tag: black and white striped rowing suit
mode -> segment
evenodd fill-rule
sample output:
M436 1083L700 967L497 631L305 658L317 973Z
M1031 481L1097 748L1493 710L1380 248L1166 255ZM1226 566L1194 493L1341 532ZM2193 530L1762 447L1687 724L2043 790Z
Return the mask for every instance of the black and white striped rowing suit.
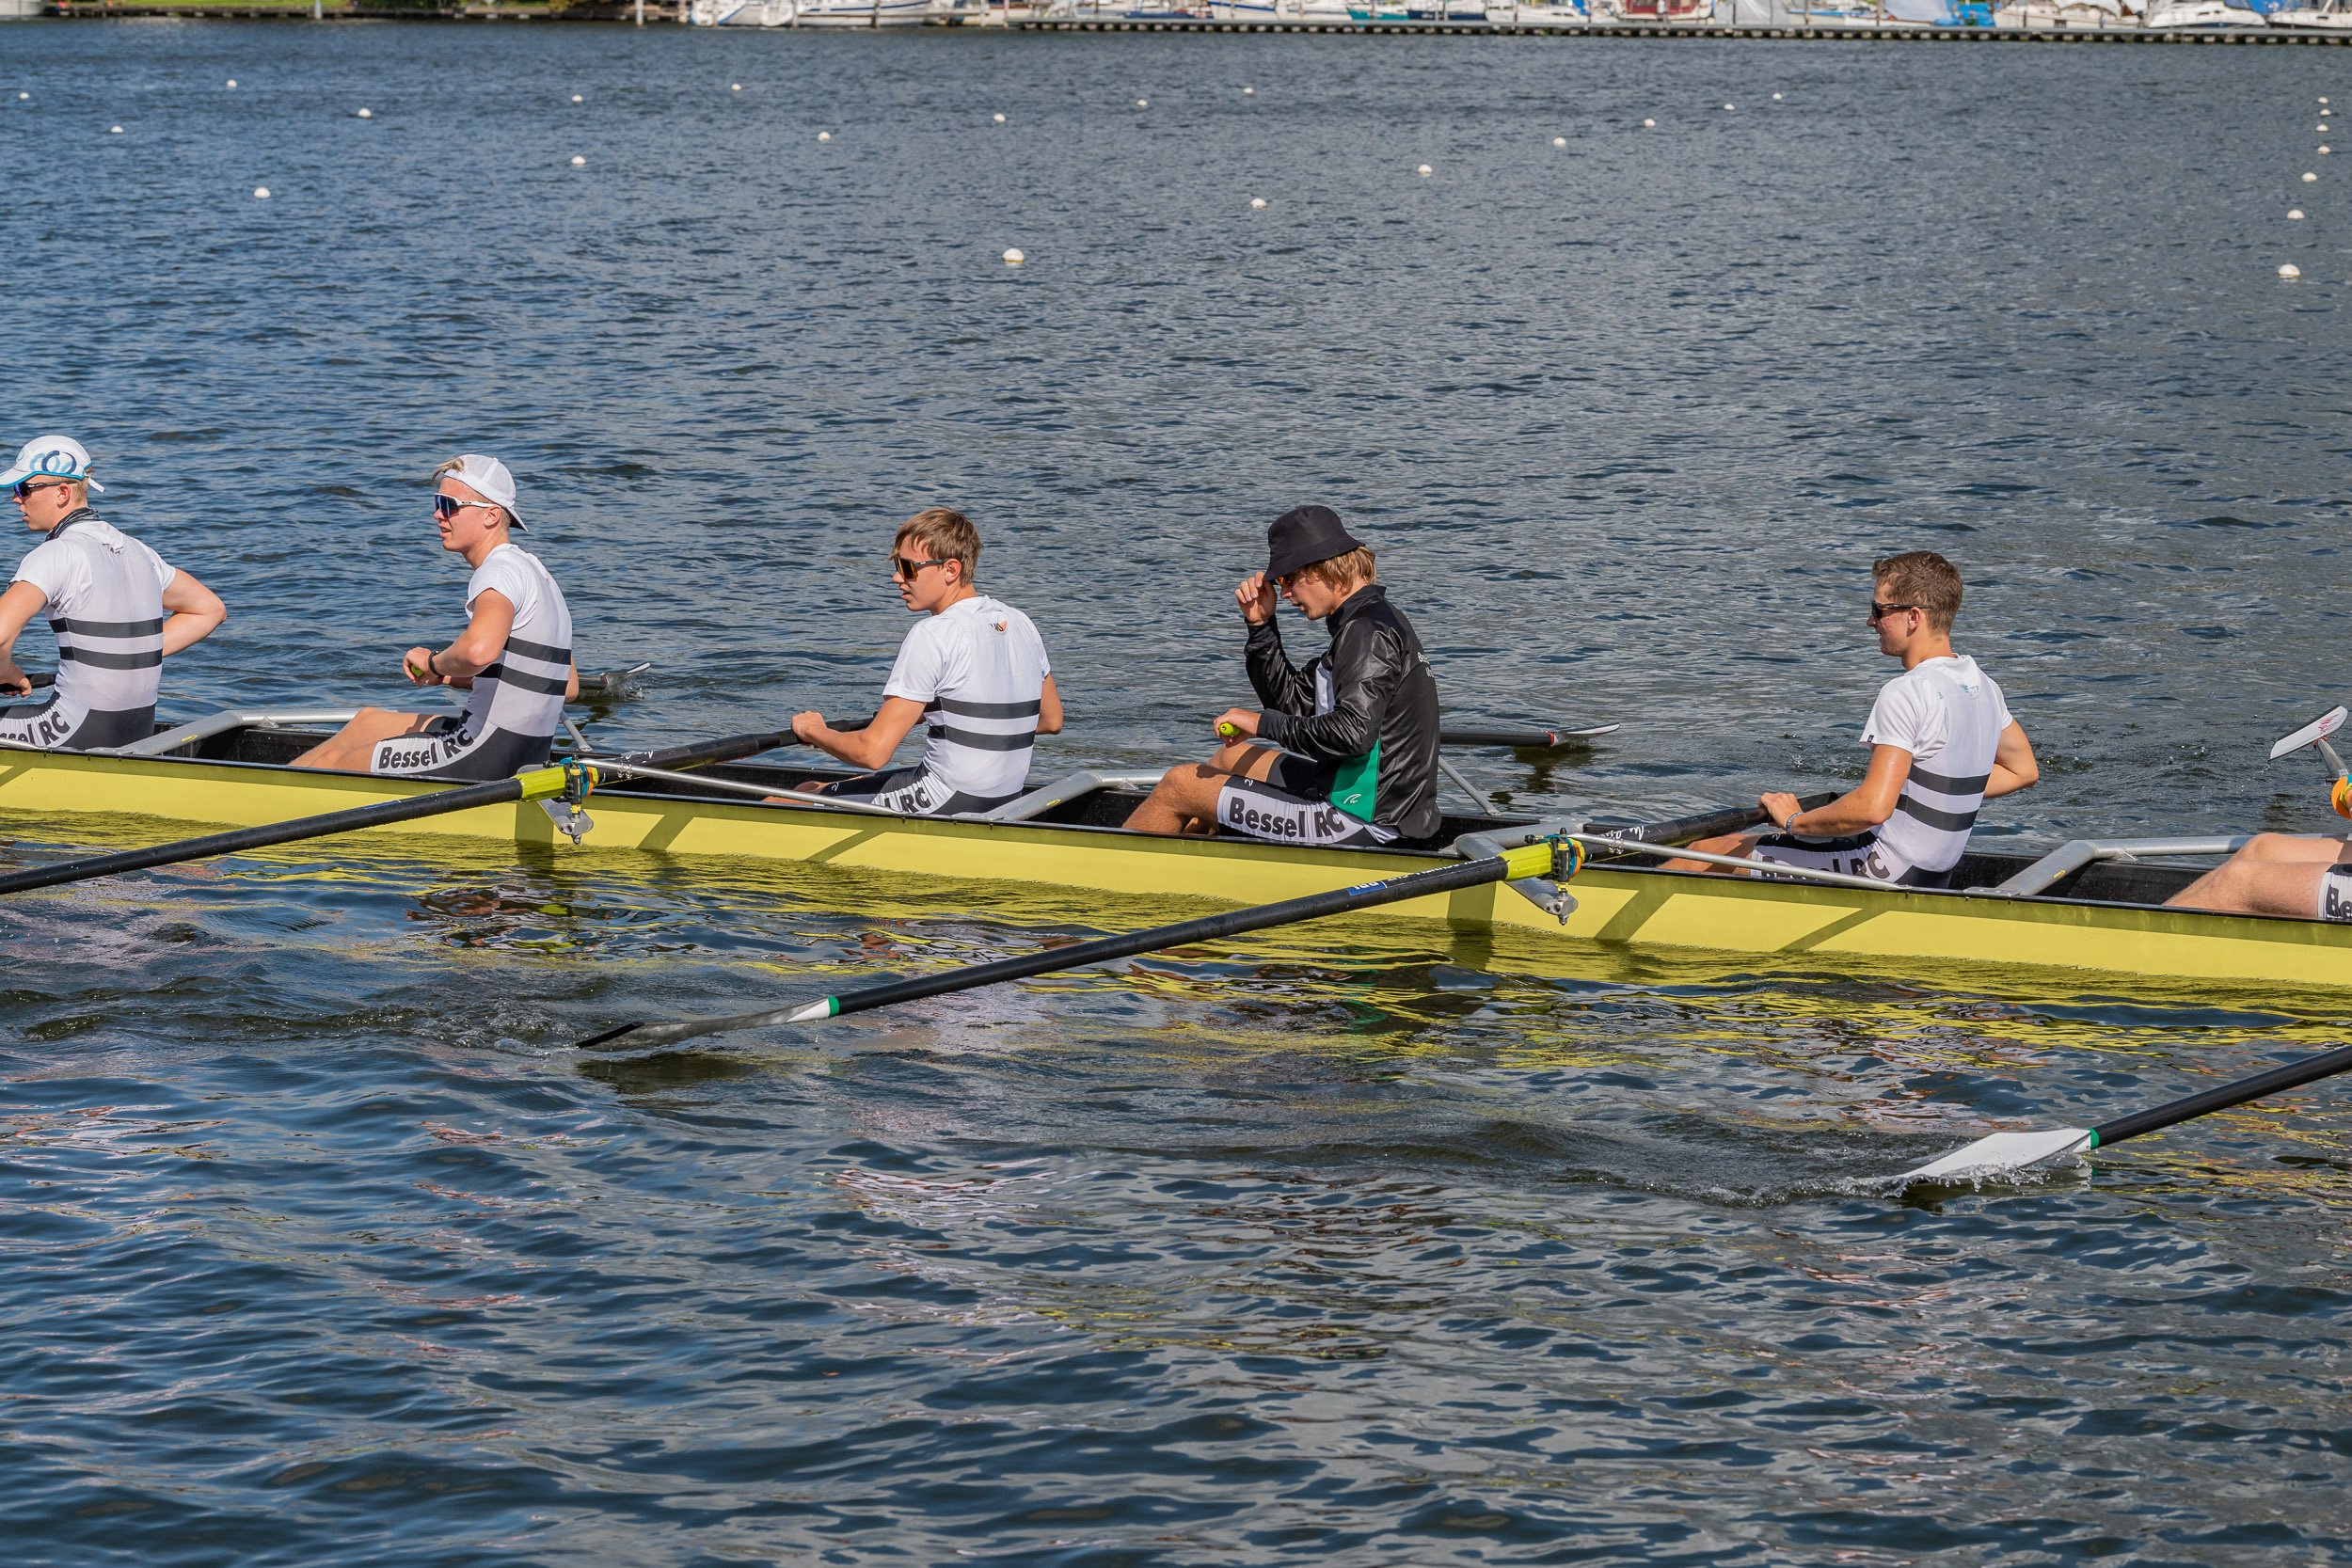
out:
M36 705L0 709L0 738L56 751L121 746L151 736L162 659L162 631L167 616L160 597L178 573L145 544L122 534L86 507L70 514L22 561L13 580L31 583L47 595L46 612L58 647L56 684L47 700Z
M566 602L538 558L509 543L499 546L473 570L465 598L469 617L481 594L495 589L515 607L515 619L500 658L474 678L464 714L437 721L427 733L380 741L371 754L370 772L467 782L495 781L547 763L562 714L572 659L572 628Z
M882 770L830 784L821 793L862 800L910 815L944 815L988 811L1020 797L1026 781L1049 665L1041 637L1025 614L987 595L974 595L919 622L905 638L883 694L924 704L929 740L919 767Z
M1967 656L1949 656L1926 661L1888 682L1880 691L1862 738L1866 748L1887 744L1909 752L1914 758L1893 815L1874 832L1837 839L1779 834L1759 841L1753 859L1826 870L1914 886L1944 887L1965 850L1997 750L1999 736L2012 721L2000 689Z

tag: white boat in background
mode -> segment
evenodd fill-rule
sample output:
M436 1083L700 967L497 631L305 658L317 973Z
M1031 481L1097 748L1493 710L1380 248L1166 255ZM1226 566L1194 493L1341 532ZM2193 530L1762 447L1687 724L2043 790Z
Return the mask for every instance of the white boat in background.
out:
M2023 0L2023 4L2002 4L1994 11L1996 26L2036 29L2097 29L2136 25L2137 8L2119 0Z
M2263 28L2268 24L2262 13L2217 0L2154 0L2141 24L2149 30L2216 30L2244 27Z
M2266 25L2278 28L2319 32L2352 33L2352 0L2316 0L2316 3L2271 12L2266 19Z
M962 8L949 0L690 0L688 21L695 25L869 27L921 25L934 20L944 20Z

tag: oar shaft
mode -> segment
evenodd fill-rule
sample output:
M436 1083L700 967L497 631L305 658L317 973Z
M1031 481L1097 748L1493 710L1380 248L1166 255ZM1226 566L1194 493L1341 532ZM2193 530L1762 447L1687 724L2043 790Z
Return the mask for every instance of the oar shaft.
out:
M1742 808L1729 808L1658 823L1637 826L1587 822L1583 831L1647 844L1673 845L1736 832L1766 823L1769 819L1759 805ZM1826 792L1800 798L1799 810L1811 811L1830 804L1838 798L1836 793Z
M1492 857L1410 874L1385 880L1040 952L930 975L868 988L832 999L836 1016L1115 959L1164 948L1209 941L1507 879L1512 874L1507 857ZM1542 847L1543 870L1549 870L1549 850Z
M2344 1047L2163 1105L2119 1117L2093 1128L2094 1147L2103 1147L2338 1074L2352 1069L2352 1047Z
M717 1018L622 1025L578 1042L576 1048L636 1049L714 1034L805 1022L1141 954L1512 879L1549 874L1552 862L1551 847L1540 843L1505 853L1329 892L906 980L886 983L811 1004Z
M29 869L0 877L0 895L388 825L524 799L531 794L552 794L561 789L561 768L548 768L512 778L424 794L327 814ZM788 732L744 736L652 752L644 760L682 767L730 760L769 750L789 738ZM553 788L539 787L548 774L556 775Z

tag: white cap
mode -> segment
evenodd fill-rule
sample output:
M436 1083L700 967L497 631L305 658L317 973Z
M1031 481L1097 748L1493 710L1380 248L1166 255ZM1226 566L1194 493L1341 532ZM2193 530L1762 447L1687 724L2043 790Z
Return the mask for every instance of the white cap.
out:
M103 493L103 486L88 478L92 461L87 450L77 441L63 436L43 436L24 444L5 474L0 474L0 487L11 487L31 476L84 481L93 493Z
M510 470L497 458L478 453L464 453L454 460L456 467L446 469L441 477L456 479L485 499L506 509L516 531L528 531L516 507L516 487Z

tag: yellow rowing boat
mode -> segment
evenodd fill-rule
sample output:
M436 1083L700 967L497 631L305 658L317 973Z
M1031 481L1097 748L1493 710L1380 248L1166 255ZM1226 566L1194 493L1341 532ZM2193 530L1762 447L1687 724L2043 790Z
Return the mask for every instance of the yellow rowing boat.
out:
M1631 858L1591 863L1569 886L1577 906L1564 923L1509 886L1481 886L1372 911L1368 918L1434 920L1542 936L1563 953L1650 948L1818 961L1885 960L1914 974L1957 963L2062 969L2153 979L2246 982L2295 990L2352 987L2352 927L2160 908L2197 868L2128 858L2129 849L2082 846L2046 858L1971 854L1948 892L1666 873ZM1256 904L1327 891L1447 863L1455 834L1528 835L1527 818L1448 818L1443 842L1379 849L1319 849L1232 838L1168 839L1127 833L1115 826L1141 797L1149 775L1092 774L1039 790L989 819L911 818L727 797L714 784L642 781L600 788L590 801L585 847L802 863L900 876L1045 884L1124 895ZM292 769L284 764L319 736L291 716L226 715L163 733L126 754L0 751L0 809L14 816L132 815L178 825L254 826L406 798L444 785ZM457 812L378 831L538 845L565 840L547 808L525 801ZM742 763L707 768L701 777L779 791L815 770Z

